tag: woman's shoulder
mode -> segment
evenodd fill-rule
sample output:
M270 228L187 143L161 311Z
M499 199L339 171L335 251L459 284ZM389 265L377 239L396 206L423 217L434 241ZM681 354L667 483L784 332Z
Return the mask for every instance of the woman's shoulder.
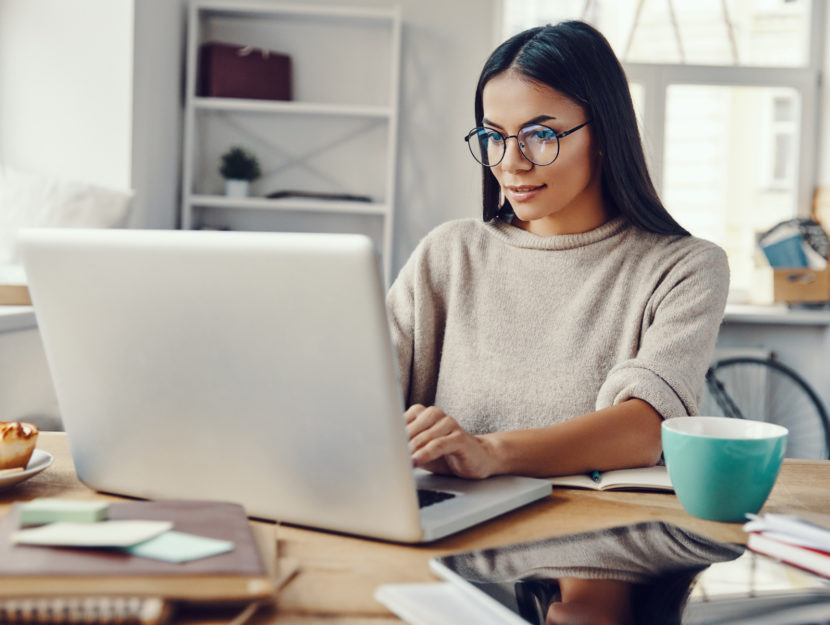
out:
M679 283L689 280L695 284L705 285L708 290L727 291L730 278L730 271L726 253L720 246L709 240L695 236L651 233L637 228L631 228L629 235L632 247L630 251L638 268L639 275L649 276L648 280L665 286Z
M637 237L643 249L658 258L664 258L673 262L677 262L682 259L694 263L715 263L725 265L727 261L726 252L717 244L709 240L691 235L660 234L647 232L638 229Z
M481 231L484 225L482 220L474 218L460 218L443 222L430 230L424 238L424 240L430 240L462 239Z
M416 252L429 255L439 254L444 255L451 254L460 247L468 247L469 243L479 237L484 230L484 224L480 219L470 218L462 218L444 222L436 226L421 239L416 248Z
M472 218L449 220L432 228L418 241L401 270L402 275L410 274L415 275L427 273L432 276L445 274L452 271L452 267L467 254L463 252L470 247L470 242L475 240L481 222Z

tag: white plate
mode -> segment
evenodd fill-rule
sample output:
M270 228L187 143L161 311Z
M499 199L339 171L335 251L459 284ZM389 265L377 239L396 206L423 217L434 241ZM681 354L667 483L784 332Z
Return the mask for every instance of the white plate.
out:
M6 489L39 473L49 467L53 462L53 456L49 453L43 450L35 449L26 468L22 472L18 472L3 476L0 476L0 490Z

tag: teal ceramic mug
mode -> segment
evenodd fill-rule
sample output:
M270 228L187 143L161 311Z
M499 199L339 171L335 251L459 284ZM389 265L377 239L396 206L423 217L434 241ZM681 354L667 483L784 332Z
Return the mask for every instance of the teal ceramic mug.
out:
M776 480L786 447L787 429L779 425L737 418L699 416L666 419L662 424L662 445L669 476L683 508L691 515L708 520L734 522L745 521L747 513L757 513L765 502Z

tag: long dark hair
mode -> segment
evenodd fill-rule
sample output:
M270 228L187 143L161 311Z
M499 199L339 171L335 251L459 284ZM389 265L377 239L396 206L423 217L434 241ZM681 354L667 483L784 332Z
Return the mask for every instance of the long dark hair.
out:
M483 123L482 91L491 78L509 69L555 89L584 107L601 155L601 187L604 200L615 210L639 227L654 233L684 235L690 234L672 218L660 200L649 175L626 76L609 43L599 31L584 22L567 21L558 24L532 28L515 35L500 45L489 57L480 75L475 98L476 126ZM500 190L497 180L489 168L483 167L483 219L488 222L510 206L506 199L500 206Z

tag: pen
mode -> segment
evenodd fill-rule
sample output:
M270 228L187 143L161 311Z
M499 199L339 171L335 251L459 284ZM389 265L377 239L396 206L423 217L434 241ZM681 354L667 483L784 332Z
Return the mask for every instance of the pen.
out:
M596 483L600 483L601 475L599 471L596 470L591 472L590 476L592 480Z

